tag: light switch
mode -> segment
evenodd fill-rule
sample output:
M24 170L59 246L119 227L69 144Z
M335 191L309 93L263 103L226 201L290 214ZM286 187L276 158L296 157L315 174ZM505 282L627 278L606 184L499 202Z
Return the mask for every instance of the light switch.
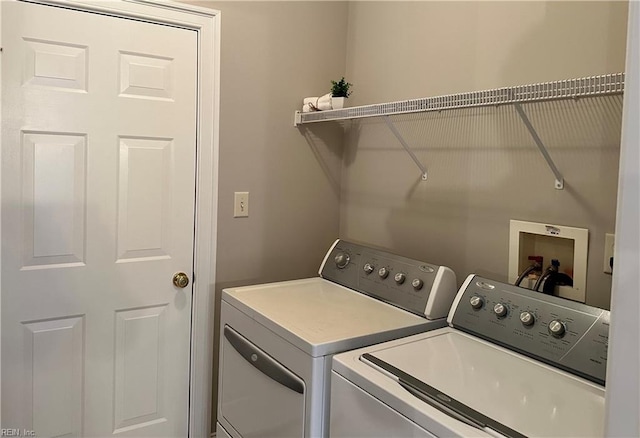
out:
M243 217L249 217L249 192L234 192L234 218Z

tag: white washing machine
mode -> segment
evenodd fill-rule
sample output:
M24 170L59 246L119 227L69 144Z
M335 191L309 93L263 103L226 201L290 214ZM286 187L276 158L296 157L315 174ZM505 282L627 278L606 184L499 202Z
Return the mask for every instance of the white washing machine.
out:
M333 356L330 437L336 437L563 437L600 437L604 435L605 376L610 312L559 298L473 276L467 278L457 296L448 318L449 327Z
M452 269L417 261L338 239L329 250L320 268L321 277L229 289L225 289L222 295L217 437L249 438L320 437L327 436L330 393L331 357L337 353L446 326L446 316L456 294L456 279Z

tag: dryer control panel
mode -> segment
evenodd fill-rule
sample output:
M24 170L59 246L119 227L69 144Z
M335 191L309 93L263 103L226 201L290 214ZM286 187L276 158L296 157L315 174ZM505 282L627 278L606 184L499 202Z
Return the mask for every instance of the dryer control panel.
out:
M386 251L338 239L327 253L319 272L323 278L384 301L395 306L431 319L446 318L455 297L457 289L455 274L447 267L435 265L393 254Z
M532 357L603 385L605 381L610 315L608 311L557 297L472 275L467 278L460 290L449 315L449 324L453 327Z

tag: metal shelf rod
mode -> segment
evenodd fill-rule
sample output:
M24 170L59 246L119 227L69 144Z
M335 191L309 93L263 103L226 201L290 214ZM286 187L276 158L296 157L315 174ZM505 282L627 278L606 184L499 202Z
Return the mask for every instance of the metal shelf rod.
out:
M427 178L427 171L426 167L422 164L415 154L410 148L391 120L389 116L384 116L384 121L406 151L421 171L421 179L426 182Z
M562 175L555 164L544 144L537 133L530 120L522 108L520 103L517 102L513 104L517 112L533 139L542 155L553 173L555 177L555 188L559 190L564 189L564 180Z

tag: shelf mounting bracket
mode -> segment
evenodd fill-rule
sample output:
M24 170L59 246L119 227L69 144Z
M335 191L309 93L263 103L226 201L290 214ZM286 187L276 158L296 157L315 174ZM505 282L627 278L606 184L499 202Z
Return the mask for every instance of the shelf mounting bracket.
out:
M427 169L420 161L411 149L393 123L388 115L384 115L383 118L388 127L398 140L405 150L409 155L420 170L421 172L421 179L426 182L427 178Z
M562 175L556 166L547 149L537 133L530 120L524 111L520 103L515 101L513 104L519 116L522 120L537 146L540 152L544 158L555 177L555 189L560 190L564 190L564 180Z

